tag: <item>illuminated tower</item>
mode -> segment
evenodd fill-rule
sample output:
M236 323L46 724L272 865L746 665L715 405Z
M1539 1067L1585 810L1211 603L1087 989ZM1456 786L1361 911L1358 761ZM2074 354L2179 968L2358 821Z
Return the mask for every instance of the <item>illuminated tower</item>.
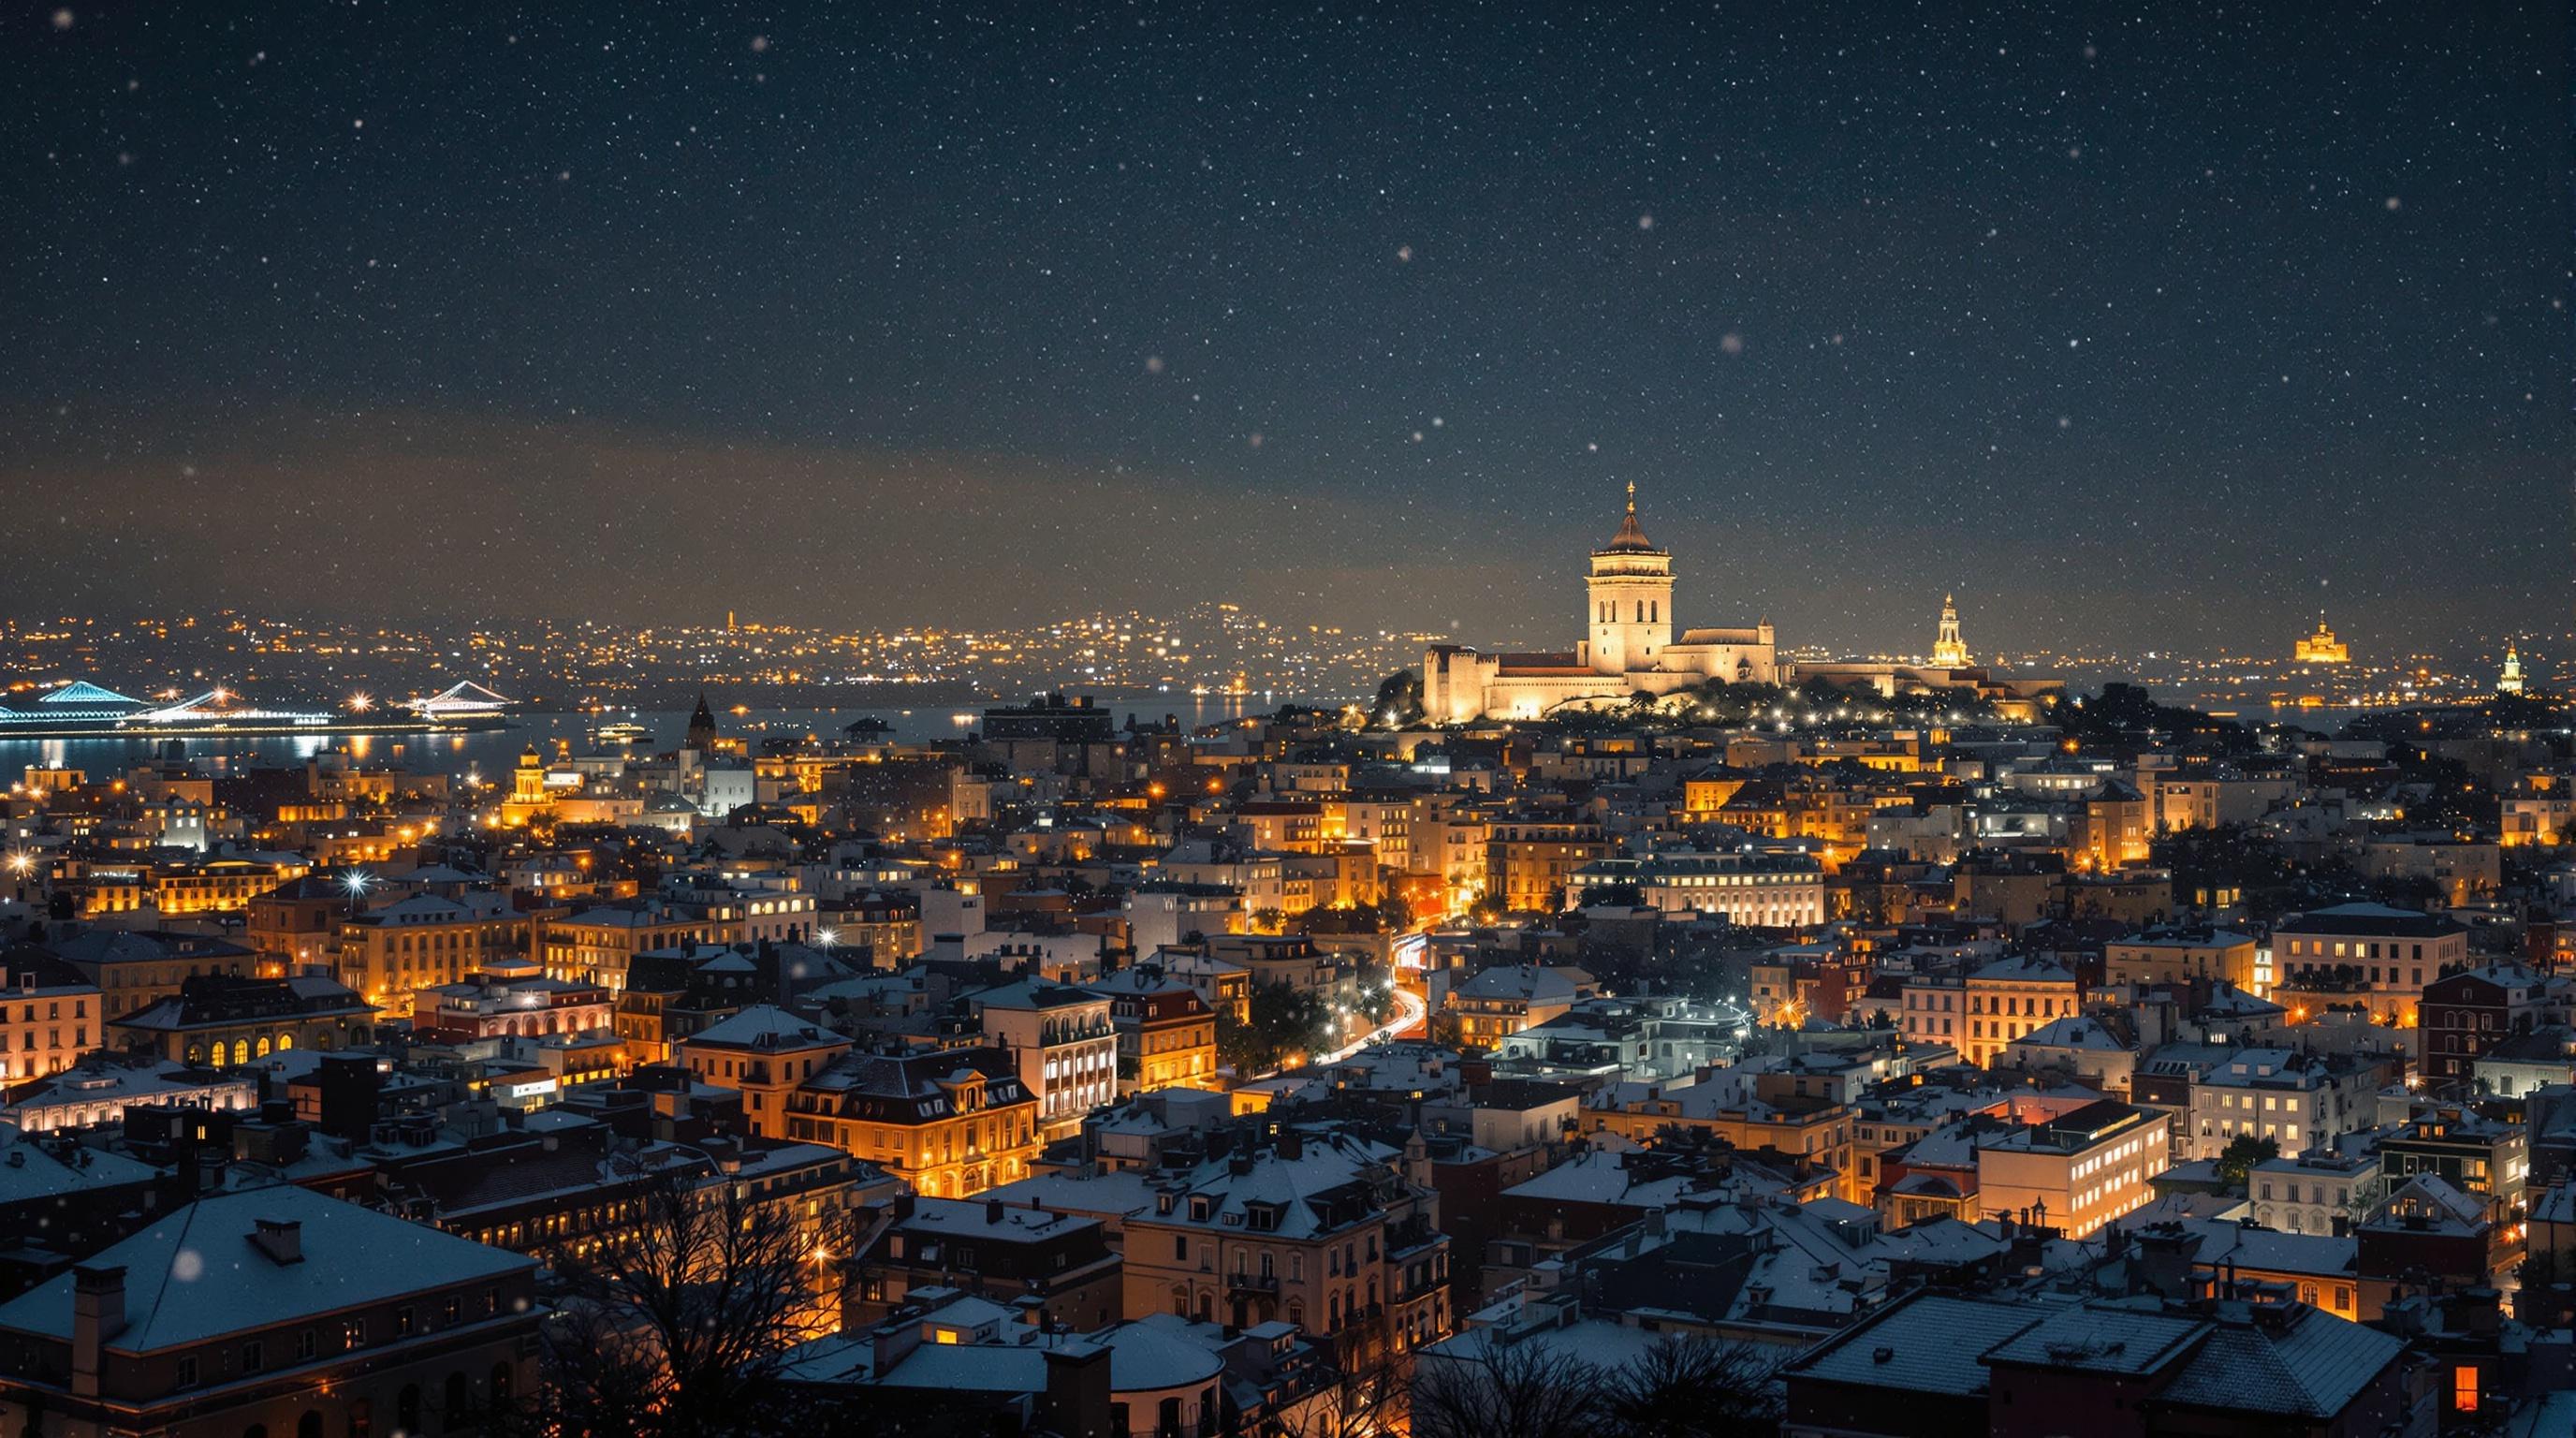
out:
M1636 511L1635 486L1631 481L1623 523L1607 546L1593 552L1587 590L1591 611L1587 626L1589 667L1597 674L1614 675L1652 668L1672 637L1670 609L1673 587L1670 553L1656 549L1640 529Z
M2497 694L2519 694L2524 692L2525 681L2517 648L2509 642L2501 674L2496 686Z
M522 805L543 806L549 801L545 786L546 769L544 762L534 747L530 746L523 752L514 770L512 803Z
M716 745L718 734L716 723L705 696L701 692L684 735L684 747L703 753L711 751Z
M1931 659L1934 668L1963 668L1969 666L1971 660L1962 640L1954 596L1946 594Z
M2321 613L2315 634L2296 641L2295 658L2299 663L2326 664L2342 664L2349 661L2349 647L2329 628Z

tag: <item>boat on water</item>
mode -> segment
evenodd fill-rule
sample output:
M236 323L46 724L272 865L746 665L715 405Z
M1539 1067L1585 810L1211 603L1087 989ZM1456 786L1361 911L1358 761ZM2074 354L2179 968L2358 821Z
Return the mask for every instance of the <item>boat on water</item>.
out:
M516 702L480 684L470 681L461 681L437 695L406 701L404 708L444 729L485 729L502 727L506 724L508 708Z
M494 703L482 709L423 709L419 701L379 715L362 695L344 711L271 708L221 686L187 699L165 702L135 698L87 681L71 681L24 703L0 703L0 738L186 737L193 735L308 735L448 732L499 727L508 722L499 706L511 702L483 690Z
M645 725L630 721L617 721L596 726L590 730L590 738L598 744L623 746L651 742L654 732Z

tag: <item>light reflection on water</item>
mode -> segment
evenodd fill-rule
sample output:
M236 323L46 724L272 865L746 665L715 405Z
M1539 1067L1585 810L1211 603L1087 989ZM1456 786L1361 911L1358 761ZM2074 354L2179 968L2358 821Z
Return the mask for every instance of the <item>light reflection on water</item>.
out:
M592 732L606 723L629 722L650 730L651 738L622 748L640 756L675 748L685 733L690 711L519 714L507 728L436 735L413 733L209 737L178 740L136 737L0 739L0 774L13 778L28 766L81 769L95 780L156 761L174 741L189 762L211 760L224 769L297 766L337 748L369 763L452 774L506 775L530 746L551 757L561 741L577 754L619 748L593 740ZM811 734L838 739L844 726L865 715L890 725L887 738L900 742L955 740L964 731L952 706L909 708L854 707L835 709L753 710L741 716L719 713L719 728L758 741L774 736ZM1167 714L1187 728L1274 709L1290 701L1173 695L1156 702L1102 703L1116 724L1158 725Z

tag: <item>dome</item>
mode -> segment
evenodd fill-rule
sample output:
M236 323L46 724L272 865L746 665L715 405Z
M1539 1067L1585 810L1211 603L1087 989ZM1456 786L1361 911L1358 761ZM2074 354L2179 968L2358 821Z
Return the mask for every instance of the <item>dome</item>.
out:
M1214 1378L1224 1366L1212 1351L1187 1339L1158 1331L1151 1325L1130 1322L1105 1336L1111 1351L1111 1389L1118 1394L1189 1388Z

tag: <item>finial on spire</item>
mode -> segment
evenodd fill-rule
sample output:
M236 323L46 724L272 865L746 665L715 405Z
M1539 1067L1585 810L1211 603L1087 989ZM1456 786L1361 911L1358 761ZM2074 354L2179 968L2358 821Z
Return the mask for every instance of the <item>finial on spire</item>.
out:
M1628 552L1644 553L1655 552L1653 546L1639 525L1635 495L1637 486L1633 480L1626 484L1627 497L1626 510L1616 534L1605 549L1595 553Z

